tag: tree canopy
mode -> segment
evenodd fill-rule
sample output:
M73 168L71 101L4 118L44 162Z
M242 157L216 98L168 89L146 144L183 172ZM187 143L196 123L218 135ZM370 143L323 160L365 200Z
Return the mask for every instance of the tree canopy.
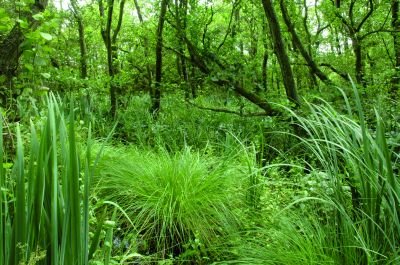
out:
M398 1L359 0L343 1L272 1L268 0L256 1L187 0L165 1L126 1L104 0L93 2L43 2L37 1L2 1L0 33L2 100L4 106L10 105L26 89L35 92L46 87L56 91L83 91L96 86L98 91L109 91L110 113L115 116L124 95L147 90L152 100L151 112L159 112L162 94L174 87L184 92L187 101L208 87L217 87L221 91L230 91L257 106L268 115L276 115L269 102L277 102L275 95L284 88L286 98L297 105L301 105L301 98L317 90L330 90L332 86L348 86L352 79L360 88L396 95L399 81L398 74L399 42ZM95 85L93 80L103 81Z

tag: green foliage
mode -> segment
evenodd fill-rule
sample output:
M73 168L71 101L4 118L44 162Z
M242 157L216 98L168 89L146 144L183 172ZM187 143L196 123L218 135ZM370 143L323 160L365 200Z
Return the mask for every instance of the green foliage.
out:
M46 116L42 121L38 131L35 125L31 122L30 139L30 148L24 148L25 137L21 134L20 126L17 126L17 151L12 171L0 170L0 184L1 188L0 205L0 230L2 237L0 245L0 264L88 264L89 248L89 228L88 224L89 202L90 170L88 162L90 158L90 144L87 148L87 155L79 158L75 136L73 111L65 118L63 107L54 97L50 96L47 104L48 108ZM79 163L80 159L86 162L81 170ZM0 151L0 161L4 161L3 153ZM97 246L97 241L91 243Z
M6 34L4 33L7 32L11 26L11 19L9 15L7 13L6 9L2 8L0 8L0 40L2 36Z
M152 115L148 112L148 107L150 103L148 96L143 94L126 96L124 103L124 112L119 115L118 126L116 130L115 139L125 143L132 143L145 148L162 146L171 151L180 150L186 146L202 150L211 144L214 149L224 149L224 143L230 132L234 135L241 141L246 142L261 130L258 123L268 119L261 117L241 117L225 113L215 113L211 111L203 110L199 109L188 104L179 98L184 96L180 93L164 96L163 111L159 116L157 120L153 120ZM114 123L110 122L100 122L97 120L93 130L101 135L103 135L110 131ZM197 102L201 105L207 106L217 102L223 104L223 100L218 97L210 97L205 95L198 98ZM249 107L236 99L231 99L228 104L229 108L234 109L242 106ZM267 126L273 123L268 120Z
M291 206L296 207L306 203L312 207L303 209L309 209L306 218L300 219L288 214L290 222L293 226L302 236L300 237L293 233L289 240L284 235L284 242L296 240L297 246L288 253L287 257L294 258L310 253L309 249L318 254L309 263L322 264L333 261L337 264L395 264L399 258L398 247L400 228L398 219L399 213L399 193L400 184L397 176L393 169L397 168L398 156L393 151L394 146L390 147L386 140L384 125L380 115L376 112L376 124L373 130L369 130L364 120L363 110L356 90L354 90L358 122L354 120L355 116L349 104L349 99L345 97L348 115L339 114L327 102L320 105L309 105L310 115L306 117L301 117L292 112L298 120L300 125L309 137L301 140L318 163L313 170L324 172L310 176L307 183L312 185L314 197L304 197L294 202ZM279 251L265 251L262 260L269 260L273 254L274 259L279 258ZM286 229L294 229L289 227L282 227L280 233L287 233ZM315 231L308 231L310 227ZM309 182L314 178L313 184Z
M170 1L163 36L163 60L161 88L161 110L156 120L149 112L154 81L155 48L159 7L155 1L138 1L144 21L139 21L135 4L128 1L125 6L121 29L112 46L113 62L118 69L113 77L109 76L104 40L99 30L106 21L100 16L98 3L78 3L84 31L79 33L76 17L73 11L51 5L43 12L32 15L31 0L12 1L4 0L0 9L0 45L3 49L0 62L3 67L9 57L19 63L6 73L0 66L0 94L3 104L3 148L0 153L0 264L155 264L209 264L213 262L254 264L399 264L400 207L399 166L399 117L394 80L398 69L397 54L399 34L390 1L342 1L340 7L336 7L332 1L282 1L306 51L332 83L347 89L342 92L316 79L285 26L278 1L274 5L299 93L305 99L304 108L292 110L285 97L279 61L274 51L265 13L258 1L185 1ZM241 115L261 110L235 91L235 85L240 85L252 95L288 111L275 117ZM356 76L356 45L361 49L359 59L364 78L358 85L355 100L341 96L352 93L348 76ZM116 118L109 115L109 85L117 87L118 108ZM91 130L99 143L108 142L102 155L92 160L89 153L104 147L90 145ZM10 47L14 25L19 26L21 45ZM117 26L120 3L114 2L112 28ZM86 43L86 57L81 59L79 38L82 33ZM84 79L79 77L81 60L86 59L88 74ZM92 168L99 160L95 188L91 189ZM60 93L60 100L55 100L50 91ZM107 11L112 1L103 1ZM194 87L196 94L186 93ZM186 77L183 70L183 60L186 65Z
M399 195L400 184L393 169L397 161L396 155L391 147L387 144L384 125L380 115L376 112L376 123L372 131L368 129L357 91L354 88L358 123L351 118L339 114L329 105L310 107L312 114L307 119L299 118L300 123L305 131L312 137L306 142L312 152L321 164L324 171L328 174L334 193L326 198L329 204L333 204L336 209L335 220L329 227L338 226L339 231L335 238L336 246L344 254L337 260L347 264L374 263L390 263L398 259L398 247L400 228L398 219L399 211ZM354 115L347 98L345 98L349 117ZM351 207L349 208L349 198L351 198ZM356 246L350 248L346 246Z
M133 222L133 226L129 228L147 243L148 247L147 251L159 257L177 256L183 253L186 245L192 242L199 242L207 248L218 238L226 235L238 227L239 221L235 213L235 209L240 201L240 184L243 180L243 175L234 167L230 166L229 160L219 161L212 157L193 152L188 149L172 154L162 149L156 152L151 152L130 148L107 148L98 168L98 179L99 195L115 202L125 210Z
M280 212L280 216L277 216L275 222L268 224L268 228L258 229L251 230L247 235L243 236L239 246L234 252L239 258L232 263L237 264L329 264L339 264L329 254L330 239L323 226L319 226L315 221L310 221L306 216L288 212Z

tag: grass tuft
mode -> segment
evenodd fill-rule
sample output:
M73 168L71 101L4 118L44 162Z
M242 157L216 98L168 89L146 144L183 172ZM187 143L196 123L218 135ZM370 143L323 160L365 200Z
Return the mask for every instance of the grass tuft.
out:
M205 246L209 246L219 237L227 235L232 229L236 229L239 223L238 219L234 212L236 200L240 198L236 184L241 181L241 175L227 164L186 149L173 155L163 149L156 152L148 152L132 148L114 149L105 151L105 155L99 165L98 170L100 177L99 192L122 207L128 214L134 222L135 232L145 240L149 247L148 251L155 254L159 257L176 256L184 252L188 243L196 241Z

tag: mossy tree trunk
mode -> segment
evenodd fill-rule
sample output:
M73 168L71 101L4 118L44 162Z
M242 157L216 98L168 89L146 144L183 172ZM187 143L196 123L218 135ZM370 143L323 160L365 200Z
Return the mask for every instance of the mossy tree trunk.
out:
M296 31L295 27L288 13L288 11L285 5L284 0L280 0L280 7L284 21L292 37L293 42L294 46L298 49L300 53L306 62L312 74L316 76L323 82L329 85L333 83L331 81L326 74L321 71L319 67L315 62L312 57L312 56L309 51L305 48L299 36Z
M143 38L144 48L144 54L146 61L146 68L148 84L148 89L151 97L152 93L152 79L153 74L152 70L150 66L149 59L150 52L149 51L149 40L147 36L146 34ZM137 15L141 24L144 25L144 21L141 9L137 0L134 0L134 4L137 12Z
M17 76L19 65L19 60L23 52L20 45L25 41L25 37L21 27L17 22L9 33L5 35L5 37L0 40L0 92L1 106L6 109L10 109L21 92L19 92L13 89L13 77ZM39 26L41 22L33 18L34 15L44 11L48 4L48 0L35 0L31 7L31 11L20 14L20 18L25 17L29 24L29 29L34 30Z
M400 1L398 0L392 0L391 4L392 12L392 24L393 34L392 32L393 40L394 51L395 61L395 65L394 74L392 78L392 85L391 92L392 96L396 96L397 93L399 89L400 83L400 22L399 17L400 7Z
M107 55L108 72L110 77L110 113L112 117L115 117L116 115L118 104L117 93L118 95L119 85L115 82L114 78L120 71L117 61L118 57L117 38L122 26L123 14L125 4L125 0L120 0L119 13L116 28L112 30L112 26L114 5L114 0L107 0L107 17L105 17L105 11L104 6L102 0L99 0L99 6L100 16L102 19L106 18L106 25L101 25L101 33L104 43L106 47Z
M71 0L71 5L73 10L74 16L78 26L79 41L80 53L80 75L82 79L83 79L87 78L88 74L87 68L87 48L85 38L85 29L82 16L81 11L76 1L77 0Z
M283 38L281 34L281 28L277 17L271 0L262 0L263 7L267 18L274 46L274 51L278 60L280 67L281 71L286 94L289 100L293 102L297 105L301 104L300 103L297 93L297 91L293 73Z
M155 79L155 83L154 92L152 96L152 105L150 110L154 117L157 117L160 109L161 101L161 92L162 70L162 61L163 33L164 25L167 8L169 0L161 0L161 8L158 23L156 39L157 39L156 46L156 64Z

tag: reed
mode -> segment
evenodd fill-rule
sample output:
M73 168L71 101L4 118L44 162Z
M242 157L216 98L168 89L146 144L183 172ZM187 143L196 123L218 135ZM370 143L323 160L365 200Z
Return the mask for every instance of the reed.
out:
M0 167L0 236L0 264L8 265L17 264L88 264L88 257L92 256L98 244L95 240L91 242L93 247L89 249L89 194L91 169L89 164L90 158L90 132L88 137L86 155L80 158L77 141L75 137L73 104L70 102L70 110L68 114L65 105L60 103L53 95L49 95L47 102L47 114L38 127L31 123L30 134L30 146L26 148L26 136L21 134L21 128L17 124L17 140L16 155L11 172L4 170L3 166ZM0 163L4 164L3 151L0 147ZM2 131L2 126L0 121L0 134ZM3 140L0 136L0 146Z

